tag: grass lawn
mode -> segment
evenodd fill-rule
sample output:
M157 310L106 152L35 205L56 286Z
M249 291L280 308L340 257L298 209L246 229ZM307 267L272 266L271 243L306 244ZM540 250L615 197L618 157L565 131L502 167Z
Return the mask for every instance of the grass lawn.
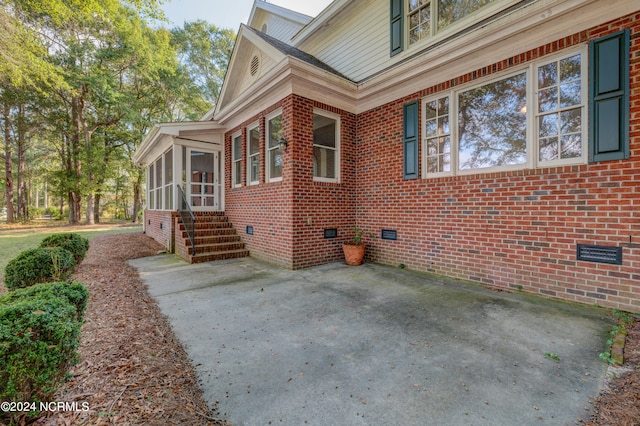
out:
M142 232L142 225L134 226L125 226L110 224L87 227L79 226L71 228L67 226L39 228L20 229L4 230L0 231L0 285L4 287L2 283L6 264L19 253L27 249L36 248L44 238L55 233L72 232L79 234L90 240L95 237L107 234L138 232Z

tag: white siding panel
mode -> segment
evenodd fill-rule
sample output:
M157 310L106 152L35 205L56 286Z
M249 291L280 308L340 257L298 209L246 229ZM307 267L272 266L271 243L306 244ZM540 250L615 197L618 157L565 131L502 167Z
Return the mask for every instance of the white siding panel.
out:
M302 27L301 25L273 15L266 19L266 20L263 24L267 24L267 34L270 36L289 44L291 44L291 39ZM262 26L257 29L262 31Z
M356 82L389 65L390 61L389 32L389 1L369 0L360 4L356 10L349 10L350 19L332 23L299 46L302 50L306 51Z

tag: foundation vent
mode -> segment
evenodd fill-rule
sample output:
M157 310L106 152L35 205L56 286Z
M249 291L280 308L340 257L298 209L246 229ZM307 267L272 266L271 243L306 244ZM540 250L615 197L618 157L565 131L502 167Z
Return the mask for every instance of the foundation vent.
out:
M581 244L577 244L577 260L599 263L603 263L621 265L622 263L622 248L613 246L602 246Z
M381 238L387 240L397 240L397 231L395 230L391 230L383 229L381 233Z

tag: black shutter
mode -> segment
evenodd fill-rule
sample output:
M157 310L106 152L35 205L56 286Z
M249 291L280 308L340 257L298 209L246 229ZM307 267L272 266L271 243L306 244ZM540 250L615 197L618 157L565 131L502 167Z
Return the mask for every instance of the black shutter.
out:
M627 159L629 155L629 30L625 30L590 42L590 101L589 105L590 123L589 132L590 160L594 162L599 161Z
M393 56L403 51L403 22L404 18L403 9L403 4L404 0L390 0L390 55Z
M403 105L404 121L403 137L404 155L404 179L416 179L419 177L418 168L418 125L419 121L418 112L418 101Z

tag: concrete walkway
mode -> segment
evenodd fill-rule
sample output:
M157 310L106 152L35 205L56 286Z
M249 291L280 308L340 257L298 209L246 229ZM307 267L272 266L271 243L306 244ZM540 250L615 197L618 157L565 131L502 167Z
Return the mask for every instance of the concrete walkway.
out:
M603 384L607 365L597 357L604 349L608 324L602 311L520 294L502 293L448 279L370 264L359 267L332 264L299 271L285 271L249 258L190 266L171 254L131 261L166 315L193 362L208 402L219 400L220 415L237 425L571 425L589 416L590 403Z

